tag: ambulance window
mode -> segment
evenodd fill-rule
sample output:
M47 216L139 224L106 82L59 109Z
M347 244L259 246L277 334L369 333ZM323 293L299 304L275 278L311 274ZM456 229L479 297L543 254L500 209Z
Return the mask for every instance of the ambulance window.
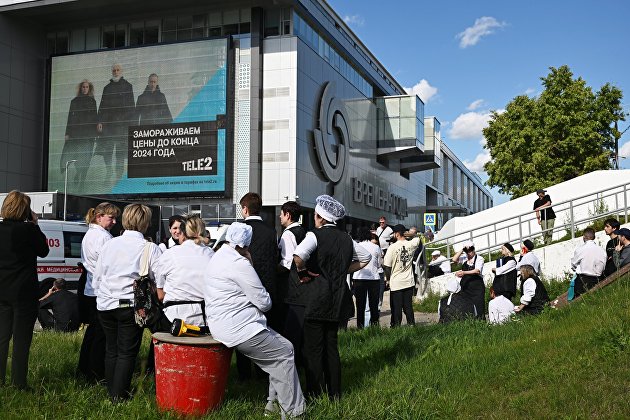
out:
M85 234L86 233L80 232L64 232L64 258L81 258L81 243Z

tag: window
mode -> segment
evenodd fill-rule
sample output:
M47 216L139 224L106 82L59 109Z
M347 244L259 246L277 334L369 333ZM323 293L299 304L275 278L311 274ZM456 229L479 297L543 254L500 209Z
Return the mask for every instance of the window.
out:
M125 46L126 38L126 25L122 25L108 25L103 27L102 32L102 48L114 48L121 47Z
M81 258L81 245L85 232L67 232L63 231L64 241L64 258Z
M265 21L264 33L264 37L272 36L276 36L280 35L280 25L281 9L269 9L265 11L265 16L264 23Z
M67 53L69 48L69 39L68 32L63 31L61 32L55 32L47 34L47 40L48 50L50 54L60 54Z

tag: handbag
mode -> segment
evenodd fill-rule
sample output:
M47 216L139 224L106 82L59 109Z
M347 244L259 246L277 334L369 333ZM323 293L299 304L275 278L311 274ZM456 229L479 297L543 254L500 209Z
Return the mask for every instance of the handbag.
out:
M138 278L133 282L134 300L134 309L135 321L138 326L143 328L152 325L160 318L161 310L159 301L157 297L157 290L155 282L148 276L149 266L149 252L151 244L147 241L145 244L141 261L141 267Z

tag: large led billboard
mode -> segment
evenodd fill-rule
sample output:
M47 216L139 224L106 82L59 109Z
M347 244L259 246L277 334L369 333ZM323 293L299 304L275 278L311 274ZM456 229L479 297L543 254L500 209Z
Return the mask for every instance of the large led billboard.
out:
M184 43L94 52L53 57L51 68L48 171L48 190L63 190L66 179L69 193L76 194L133 196L142 194L201 193L222 194L226 188L226 135L227 39L216 39Z

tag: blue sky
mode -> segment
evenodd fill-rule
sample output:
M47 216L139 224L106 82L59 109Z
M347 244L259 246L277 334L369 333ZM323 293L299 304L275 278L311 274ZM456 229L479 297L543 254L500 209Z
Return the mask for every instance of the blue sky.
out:
M440 1L396 0L385 2L373 0L328 0L330 4L403 87L411 89L425 101L425 115L435 115L442 123L442 138L467 166L486 180L488 175L480 171L490 155L482 148L483 136L481 130L486 126L490 110L502 110L518 94L537 95L542 90L540 78L547 75L550 67L569 66L576 77L581 76L595 91L608 81L625 93L624 110L630 113L630 2L606 0L595 1L575 0L484 1L444 0ZM622 159L622 167L630 169L630 129L620 139L620 148L627 159ZM507 201L509 197L500 195L494 189L495 205ZM621 131L630 125L629 119L619 125Z

